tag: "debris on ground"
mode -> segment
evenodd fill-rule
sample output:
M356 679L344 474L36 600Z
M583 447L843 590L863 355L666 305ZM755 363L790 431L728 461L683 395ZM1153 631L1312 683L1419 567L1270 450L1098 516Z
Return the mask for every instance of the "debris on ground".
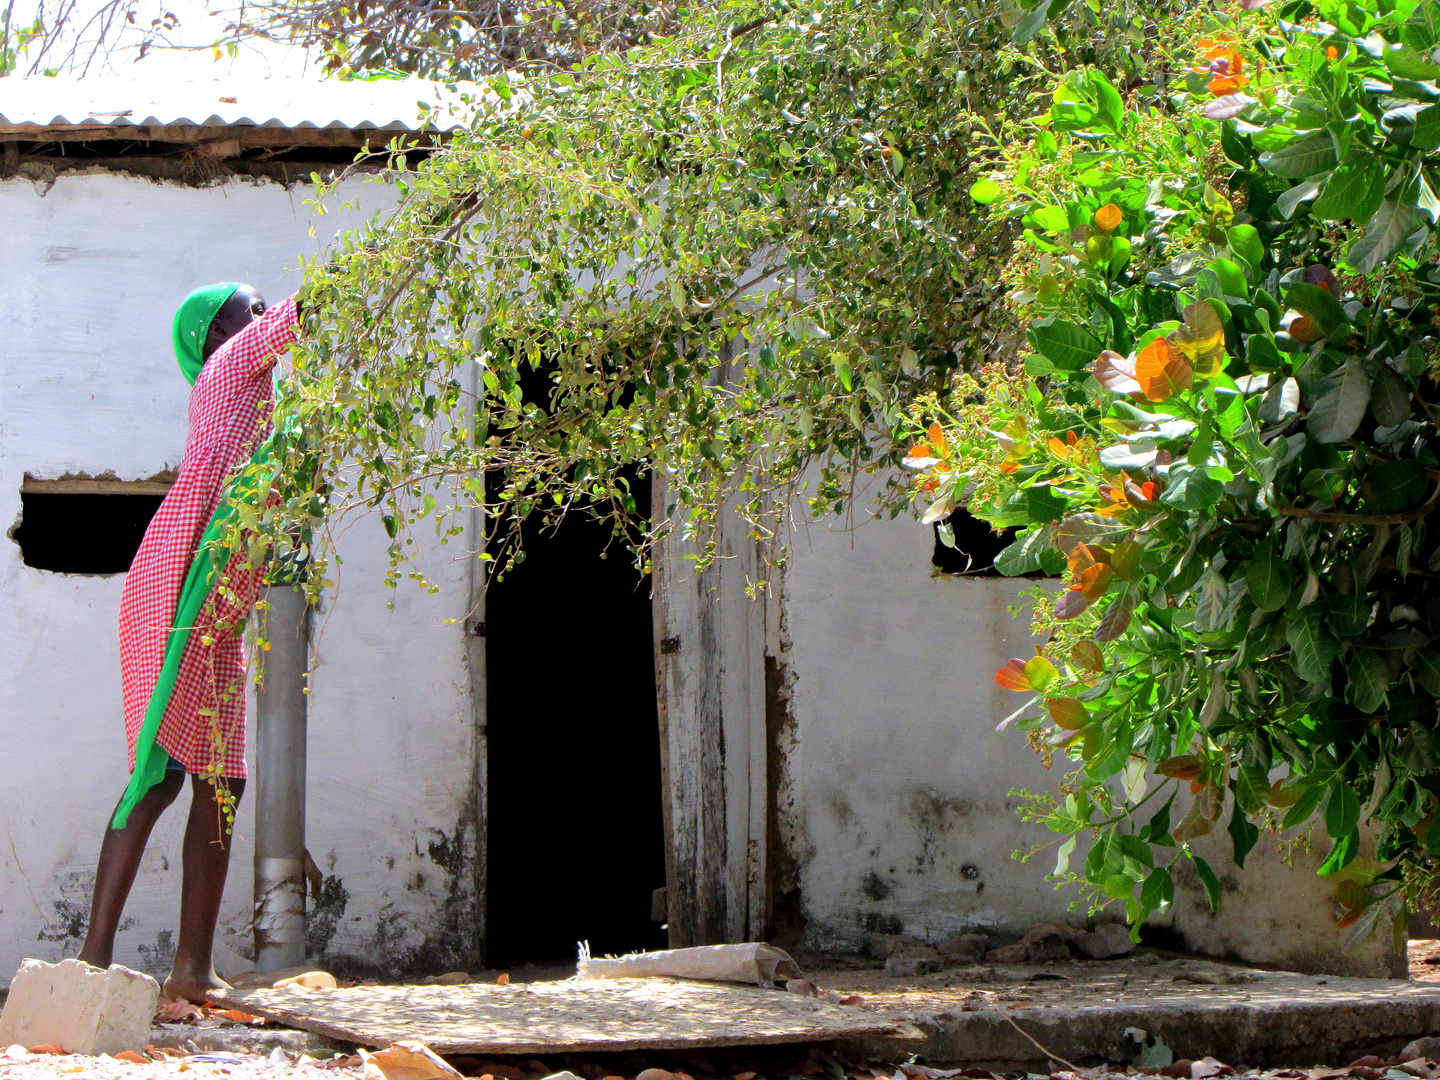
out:
M607 978L666 977L749 984L771 988L779 982L802 980L804 976L798 964L784 951L768 944L748 943L703 946L630 954L619 957L592 958L588 945L581 945L575 974L580 978Z

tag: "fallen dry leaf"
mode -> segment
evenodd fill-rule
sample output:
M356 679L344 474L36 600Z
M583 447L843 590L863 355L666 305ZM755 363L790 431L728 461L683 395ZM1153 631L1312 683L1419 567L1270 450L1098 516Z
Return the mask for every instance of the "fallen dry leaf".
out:
M497 985L508 985L510 981L510 977L508 973L501 973L496 978Z
M163 1000L160 1005L155 1015L155 1020L160 1023L171 1022L178 1022L193 1017L199 1017L203 1015L202 1009L193 1003L183 1000Z
M43 1044L28 1048L30 1054L37 1054L63 1055L66 1053L60 1046L52 1044Z
M361 1076L367 1080L449 1080L462 1077L460 1073L422 1043L413 1041L399 1042L384 1050L372 1053L361 1049L359 1055L364 1065Z
M335 976L327 972L321 971L312 971L277 981L274 985L275 990L290 987L296 987L319 990L338 989L338 983Z
M129 1050L123 1050L114 1055L114 1059L139 1064L151 1064L150 1059L142 1054Z
M264 1018L247 1013L237 1009L223 1009L210 1006L205 1006L205 1013L207 1017L230 1020L235 1022L256 1025L261 1025L267 1022Z

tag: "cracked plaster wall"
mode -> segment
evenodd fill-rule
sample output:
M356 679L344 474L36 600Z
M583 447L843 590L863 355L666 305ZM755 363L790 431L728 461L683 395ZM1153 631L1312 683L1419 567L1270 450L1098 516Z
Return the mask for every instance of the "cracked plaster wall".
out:
M95 172L61 176L48 189L20 178L0 184L0 521L7 530L19 516L21 477L112 471L121 479L140 479L178 465L185 441L187 390L170 348L170 314L189 288L212 280L248 280L278 301L300 283L292 268L327 237L359 224L359 214L343 210L315 220L319 240L311 237L306 188L242 181L202 189ZM320 959L342 968L390 971L474 963L473 723L461 627L443 621L463 616L468 593L462 563L436 551L426 567L442 590L433 597L408 584L395 591L383 587L385 536L377 521L351 522L339 542L343 595L318 616L318 659L310 710L308 843L327 879L310 937ZM74 953L84 932L98 842L127 774L115 624L124 576L62 576L25 567L16 543L0 542L0 966L0 984L29 955L52 961ZM127 908L115 960L162 975L173 956L185 795L158 825ZM243 801L216 950L222 973L249 967L253 800ZM384 188L353 184L334 203L359 195L368 213L391 197Z
M785 577L786 638L781 655L789 678L787 776L778 833L794 866L804 946L821 950L860 949L869 933L906 934L936 943L948 934L978 929L1019 933L1036 922L1083 919L1066 910L1076 891L1058 891L1044 878L1054 867L1053 845L1026 864L1010 858L1015 849L1055 840L1054 834L1018 819L1011 788L1050 791L1068 765L1062 758L1049 773L1018 731L994 729L1024 699L997 686L992 674L1011 657L1032 654L1027 615L1009 614L1027 583L1004 579L932 577L933 532L906 516L894 521L871 521L850 532L828 521L801 526L793 537ZM1241 871L1230 860L1228 836L1221 829L1197 846L1219 873L1223 892L1221 913L1213 916L1189 865L1178 868L1176 904L1153 920L1164 944L1198 953L1309 972L1382 977L1402 971L1384 933L1352 948L1334 928L1333 883L1313 873L1326 848L1285 865L1275 836L1265 835ZM1085 841L1070 863L1082 866Z

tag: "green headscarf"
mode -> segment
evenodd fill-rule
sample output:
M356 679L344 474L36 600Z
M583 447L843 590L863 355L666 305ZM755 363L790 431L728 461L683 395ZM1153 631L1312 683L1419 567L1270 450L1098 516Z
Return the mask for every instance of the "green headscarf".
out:
M173 324L173 342L178 363L187 381L194 386L204 363L203 351L211 323L221 307L241 285L237 282L215 284L198 289L188 295L177 310Z

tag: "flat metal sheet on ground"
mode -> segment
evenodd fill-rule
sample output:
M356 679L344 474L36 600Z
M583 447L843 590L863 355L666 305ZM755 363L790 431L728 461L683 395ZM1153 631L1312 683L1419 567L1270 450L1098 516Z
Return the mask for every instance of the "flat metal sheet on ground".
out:
M842 1006L777 990L662 978L570 980L501 985L419 986L365 986L332 990L312 990L296 987L235 992L214 998L226 1006L343 1041L379 1048L403 1040L421 1041L439 1054L521 1054L669 1049L831 1041L862 1036L914 1037L920 1034L905 1023L862 1006Z

